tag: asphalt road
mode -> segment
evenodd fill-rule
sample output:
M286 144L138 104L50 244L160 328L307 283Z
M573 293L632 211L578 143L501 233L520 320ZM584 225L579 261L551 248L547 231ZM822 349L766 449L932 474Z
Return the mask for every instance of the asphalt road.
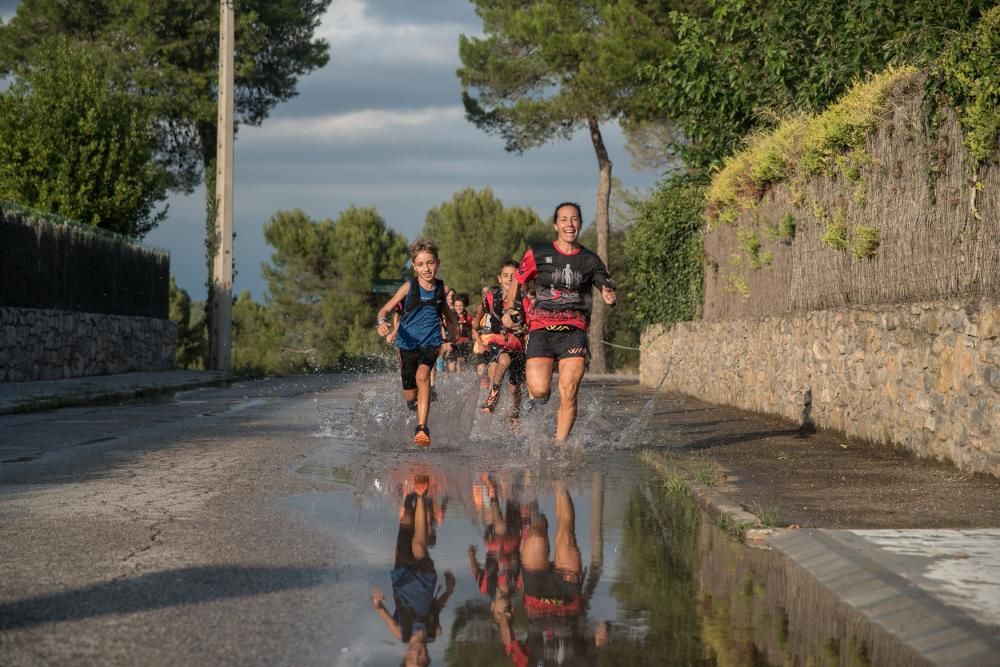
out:
M344 640L335 620L339 600L335 551L330 538L276 506L275 499L324 487L324 482L290 473L297 462L319 447L316 397L358 396L350 377L323 376L266 381L193 391L143 404L68 409L0 418L0 656L0 664L328 664Z

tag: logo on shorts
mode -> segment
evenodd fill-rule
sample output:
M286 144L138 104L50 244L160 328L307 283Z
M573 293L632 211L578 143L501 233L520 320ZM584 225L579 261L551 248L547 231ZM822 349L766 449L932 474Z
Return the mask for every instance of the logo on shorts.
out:
M553 257L549 256L545 256L547 257L544 257L544 263L548 264L552 264L553 262Z

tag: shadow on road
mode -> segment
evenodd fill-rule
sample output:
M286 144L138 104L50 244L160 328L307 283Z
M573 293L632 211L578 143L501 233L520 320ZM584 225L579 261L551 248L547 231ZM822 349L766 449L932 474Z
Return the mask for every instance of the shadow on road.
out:
M42 624L141 611L226 599L265 595L282 591L307 588L319 585L329 572L323 568L204 566L171 570L100 583L90 586L7 603L0 605L0 630L31 627Z

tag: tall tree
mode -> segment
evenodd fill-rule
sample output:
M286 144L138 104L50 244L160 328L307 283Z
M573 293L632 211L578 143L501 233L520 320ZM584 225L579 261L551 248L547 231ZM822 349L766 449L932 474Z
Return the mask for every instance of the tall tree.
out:
M215 197L216 110L218 59L219 2L208 0L90 0L81 3L62 0L23 0L9 23L0 27L0 74L19 73L32 68L47 48L47 38L58 33L83 42L103 44L118 53L119 74L134 91L149 99L156 117L160 152L172 166L172 186L190 193L203 175L206 188L206 245L208 298L212 298L211 266L217 242L214 225ZM236 0L235 103L238 124L260 125L275 105L295 95L298 78L328 62L327 44L313 35L331 0Z
M477 299L481 286L494 283L502 263L507 260L519 260L526 246L550 237L551 231L533 210L516 207L506 209L489 187L479 191L468 188L455 194L452 199L428 211L422 234L433 239L438 243L442 266L441 274L456 291L469 293L473 300Z
M99 48L86 47L62 38L49 40L49 48L39 55L38 67L26 73L0 95L0 197L128 236L141 238L165 217L166 210L156 210L166 197L167 179L165 168L154 159L155 146L152 120L143 100L115 83L109 76L105 53Z
M457 73L463 87L463 99L468 119L486 132L500 134L506 141L506 150L519 153L557 139L567 139L579 129L586 128L594 148L599 176L596 202L597 254L607 263L609 226L608 215L612 166L600 125L624 115L631 106L638 65L658 59L664 46L660 17L668 3L634 0L472 0L482 21L485 38L460 36L459 49L462 66ZM604 339L605 307L602 299L595 299L590 331L593 369L599 372L605 371Z
M371 292L375 279L397 278L406 257L406 240L389 228L375 210L350 207L335 220L314 221L301 210L278 211L264 227L265 240L275 249L269 264L262 266L269 293L268 303L282 337L282 350L290 366L333 368L347 356L375 353L381 348L374 328L377 297Z

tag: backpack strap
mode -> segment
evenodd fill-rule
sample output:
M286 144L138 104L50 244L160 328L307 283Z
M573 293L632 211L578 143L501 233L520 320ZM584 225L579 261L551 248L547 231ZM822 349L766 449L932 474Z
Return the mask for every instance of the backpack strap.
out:
M447 303L443 280L435 278L435 307L439 315L443 315Z
M420 297L420 288L418 279L415 276L409 279L410 288L405 300L404 311L404 316L409 314L421 308L425 305ZM439 315L443 314L446 303L446 298L443 280L435 278L434 301L434 306Z
M408 280L409 284L409 289L404 304L404 316L409 314L422 306L422 301L419 294L419 284L416 277L413 277Z

